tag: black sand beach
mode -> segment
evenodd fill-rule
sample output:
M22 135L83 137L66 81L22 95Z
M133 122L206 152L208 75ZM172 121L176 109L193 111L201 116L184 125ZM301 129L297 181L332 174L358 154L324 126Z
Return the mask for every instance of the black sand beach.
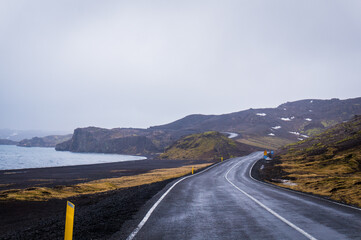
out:
M172 179L165 181L102 193L81 196L68 199L54 199L47 201L0 201L0 239L63 239L65 219L66 200L72 201L75 205L74 239L106 239L119 230L124 222L129 219L154 195L167 185ZM179 167L196 163L194 161L152 160L135 161L75 166L33 169L11 170L0 171L0 190L27 188L42 186L51 187L61 185L70 185L99 179L133 175L144 173L155 169ZM201 160L196 162L203 163Z

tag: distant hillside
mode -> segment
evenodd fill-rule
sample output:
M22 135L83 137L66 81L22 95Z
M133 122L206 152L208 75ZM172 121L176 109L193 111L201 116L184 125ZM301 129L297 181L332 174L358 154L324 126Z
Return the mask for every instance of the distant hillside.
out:
M0 145L16 145L18 142L6 139L0 139Z
M178 140L168 148L167 148L165 152L158 157L161 159L172 159L177 160L177 159L200 160L212 160L219 161L222 156L225 159L229 158L232 156L242 156L258 150L257 148L253 147L240 143L228 138L222 134L214 131L190 135L182 138Z
M277 154L275 164L266 165L263 171L265 176L272 181L276 178L286 179L286 185L280 184L298 190L313 193L329 197L335 200L356 205L361 206L361 117L360 115L345 123L339 124L312 138L289 145L279 150Z
M23 130L5 129L0 129L0 139L6 139L18 142L24 139L30 139L34 137L39 137L41 138L46 136L55 135L66 135L67 133L68 132L60 131L49 131L29 130Z
M24 147L54 147L58 144L68 140L71 139L72 135L73 134L70 134L66 135L54 135L42 137L35 137L31 139L25 139L19 142L18 142L17 146Z
M301 140L321 132L327 128L336 124L350 119L355 115L361 115L361 98L341 100L338 99L324 100L309 99L282 104L276 108L252 109L228 114L218 115L191 115L171 123L150 128L166 131L190 131L201 132L208 131L233 132L239 134L238 141L248 144L256 146L275 149L285 144Z
M93 152L135 154L155 154L162 151L180 138L188 135L210 131L237 133L236 141L249 145L270 149L276 149L286 144L302 140L321 132L329 127L350 119L355 115L361 115L361 98L354 99L340 100L339 99L321 100L310 99L286 103L281 105L276 108L256 109L251 109L233 113L220 115L191 115L171 123L163 125L151 127L147 129L121 128L107 129L92 127L76 129L72 139L56 147L57 150L79 152ZM81 137L77 137L80 132ZM122 138L128 139L118 140Z

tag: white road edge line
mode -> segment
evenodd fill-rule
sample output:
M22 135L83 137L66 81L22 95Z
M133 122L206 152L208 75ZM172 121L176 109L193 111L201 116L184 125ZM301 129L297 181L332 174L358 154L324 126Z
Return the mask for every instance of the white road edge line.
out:
M229 169L225 175L225 179L234 187L239 191L245 195L256 203L263 208L276 217L306 237L311 240L317 240L317 239L305 231L281 216L263 204L252 196L247 193L239 188L233 183L228 179L228 175L231 170L241 163L241 161L236 164L235 164Z
M127 238L126 240L132 240L137 234L141 229L147 221L153 212L160 203L171 190L180 182L186 179L200 174L207 171L212 168L222 163L223 162L220 162L198 173L184 177L179 180L172 185L158 200L150 209L139 224Z
M360 211L361 211L361 209L356 207L351 206L344 204L332 201L329 200L324 198L309 194L301 192L295 190L291 190L287 188L282 187L258 180L253 177L251 173L255 165L259 160L256 160L252 165L249 171L249 174L250 178L254 180L267 186L283 190L301 195L313 198L320 200L326 201L330 203L353 209Z

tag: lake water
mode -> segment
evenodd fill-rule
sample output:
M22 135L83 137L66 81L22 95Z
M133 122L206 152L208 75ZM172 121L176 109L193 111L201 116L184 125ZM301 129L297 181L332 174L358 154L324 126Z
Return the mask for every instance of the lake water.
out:
M90 153L77 153L56 151L54 148L46 148L34 147L30 148L24 147L19 147L10 145L0 145L0 170L32 168L63 166L80 165L102 163L117 162L137 160L143 160L147 157L126 155L112 154Z

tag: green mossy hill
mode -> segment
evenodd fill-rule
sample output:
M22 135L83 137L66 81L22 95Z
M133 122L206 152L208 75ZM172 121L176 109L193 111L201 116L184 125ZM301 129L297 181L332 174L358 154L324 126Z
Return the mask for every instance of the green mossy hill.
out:
M355 116L352 120L339 124L320 134L306 140L285 146L284 148L280 149L276 156L277 164L266 166L264 171L269 171L269 176L275 177L274 172L282 173L277 177L290 180L297 185L291 186L293 189L325 196L335 200L361 207L361 116Z
M252 152L258 150L257 148L244 144L240 143L228 138L222 134L214 131L207 132L198 134L193 134L182 138L166 149L165 153L162 154L158 157L161 159L170 159L179 160L183 159L196 160L200 160L219 161L222 156L225 159L229 158L233 156L242 156Z

